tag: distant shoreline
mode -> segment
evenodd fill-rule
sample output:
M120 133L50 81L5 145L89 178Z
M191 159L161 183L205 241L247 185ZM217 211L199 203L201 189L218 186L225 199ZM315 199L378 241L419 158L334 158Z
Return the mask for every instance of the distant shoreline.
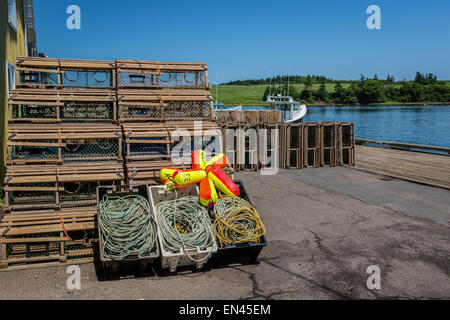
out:
M366 106L450 106L450 102L385 102L379 103L364 105L354 104L346 104L326 103L320 104L318 103L306 104L307 107L352 107L357 106L361 107ZM228 107L241 106L239 105L252 107L259 106L264 107L269 105L268 103L264 103L254 104L255 103L247 104L238 104L232 103L234 104L224 104L225 107Z

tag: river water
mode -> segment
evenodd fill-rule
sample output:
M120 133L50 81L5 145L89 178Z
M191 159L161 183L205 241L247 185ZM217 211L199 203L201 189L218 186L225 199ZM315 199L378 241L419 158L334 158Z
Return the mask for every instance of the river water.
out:
M355 123L355 137L357 138L384 141L389 141L447 147L450 147L450 106L337 106L322 106L318 107L308 107L307 115L303 118L303 122L334 121L346 121ZM246 109L267 109L267 107L243 107Z

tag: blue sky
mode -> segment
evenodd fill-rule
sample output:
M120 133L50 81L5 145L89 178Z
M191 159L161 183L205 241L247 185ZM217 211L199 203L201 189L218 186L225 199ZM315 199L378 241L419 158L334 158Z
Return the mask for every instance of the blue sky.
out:
M120 58L173 61L203 61L208 64L210 81L214 83L240 79L257 78L278 74L315 74L343 80L358 79L361 73L371 77L376 73L381 79L392 73L397 80L414 78L416 71L437 73L439 79L450 80L450 1L446 0L369 0L354 0L338 1L332 0L300 1L231 0L223 1L118 0L34 0L36 25L39 50L51 57L93 59L111 59ZM81 30L70 30L66 29L67 7L73 3L81 8ZM370 30L366 27L367 7L374 4L381 8L381 30Z

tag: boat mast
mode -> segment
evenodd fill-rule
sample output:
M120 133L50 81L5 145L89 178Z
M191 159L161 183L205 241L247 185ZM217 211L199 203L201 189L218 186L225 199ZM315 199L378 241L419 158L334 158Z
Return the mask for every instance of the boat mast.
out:
M218 84L219 86L217 71L216 72L216 82L217 80L216 85L216 106L218 103Z
M287 92L287 96L289 96L289 71L288 73L288 81Z
M280 92L280 96L282 96L282 77L280 74L280 86L279 90Z
M269 96L271 96L271 76L269 76Z

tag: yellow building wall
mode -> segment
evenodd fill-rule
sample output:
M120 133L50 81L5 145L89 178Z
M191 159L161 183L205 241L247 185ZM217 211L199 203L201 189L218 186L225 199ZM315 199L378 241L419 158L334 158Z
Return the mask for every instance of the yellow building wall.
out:
M1 0L0 3L0 130L1 136L0 140L1 144L0 161L0 171L1 185L3 185L3 179L5 171L6 159L7 158L6 149L9 113L7 91L7 62L15 65L16 56L26 56L25 31L24 25L23 0L16 0L17 26L17 32L8 24L8 6L6 0ZM17 80L18 74L16 69L16 82Z

